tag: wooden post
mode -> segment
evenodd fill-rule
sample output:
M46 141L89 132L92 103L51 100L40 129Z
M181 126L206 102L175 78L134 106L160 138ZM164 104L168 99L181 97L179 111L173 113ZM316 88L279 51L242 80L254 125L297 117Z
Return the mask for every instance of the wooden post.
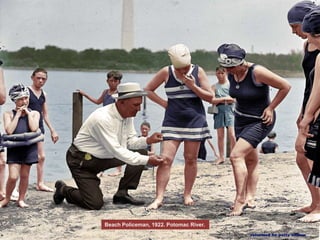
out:
M73 112L72 127L72 141L76 136L82 124L83 120L83 103L82 99L83 99L82 95L78 92L73 92L73 109L72 114Z
M146 111L147 97L145 96L143 96L143 109L142 116L143 114L143 119L146 120Z

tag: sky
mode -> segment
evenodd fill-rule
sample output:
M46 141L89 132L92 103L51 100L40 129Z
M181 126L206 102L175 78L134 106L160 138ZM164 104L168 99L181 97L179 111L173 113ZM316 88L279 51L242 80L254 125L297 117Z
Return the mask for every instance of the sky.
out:
M302 50L303 40L292 34L287 21L287 12L298 0L159 0L134 0L134 48L144 48L154 51L165 50L177 43L184 43L193 51L197 50L214 51L223 43L236 43L250 53L269 53L284 54ZM0 43L9 51L15 51L23 47L30 47L41 49L48 45L79 51L90 48L103 50L108 49L121 49L121 38L122 0L0 0Z

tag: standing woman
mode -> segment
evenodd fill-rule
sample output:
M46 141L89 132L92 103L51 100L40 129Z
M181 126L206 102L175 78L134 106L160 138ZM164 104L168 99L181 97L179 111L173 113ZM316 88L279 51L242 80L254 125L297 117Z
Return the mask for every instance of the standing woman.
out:
M312 169L307 179L308 183L318 188L319 191L320 185L320 113L320 100L319 96L320 92L320 54L318 54L316 58L315 66L310 75L310 79L313 80L312 88L310 96L307 103L303 117L299 125L299 134L303 135L308 136L305 147L306 155L309 159L313 160L313 164ZM309 42L315 45L320 50L320 8L313 10L305 16L302 25L302 29L306 34ZM320 221L320 201L319 194L316 194L318 198L312 199L315 201L315 205L310 213L304 217L298 220L305 222L316 222ZM308 133L309 129L313 131L309 131L313 134Z
M236 196L229 216L237 216L241 215L245 207L255 208L255 204L254 200L258 181L258 155L257 146L268 134L272 129L275 123L276 118L275 109L287 95L291 87L287 81L264 67L256 64L245 61L246 51L235 44L223 44L218 49L219 59L218 57L219 64L227 69L230 86L229 93L231 97L236 99L235 114L235 132L237 141L230 155L230 159L232 164L236 188ZM269 85L279 90L271 102L269 94Z
M147 85L145 89L148 93L148 97L153 101L165 108L165 116L162 125L162 129L163 139L161 152L164 162L158 166L156 180L156 199L148 207L148 209L158 209L163 203L164 193L170 177L171 166L177 151L181 143L184 142L184 152L185 166L184 175L185 179L184 200L184 205L195 205L191 195L192 188L197 175L197 158L201 141L211 137L202 100L202 99L210 103L213 96L210 87L209 81L204 70L200 67L191 63L191 56L188 48L182 44L178 44L171 47L168 52L172 65L164 67L159 71ZM160 97L155 91L162 84L164 84L167 100Z
M311 195L311 204L300 208L294 211L298 212L309 213L315 208L318 203L319 195L319 190L313 185L308 183L307 179L309 174L311 170L312 162L305 156L305 152L304 145L307 137L299 132L298 133L295 146L296 152L296 162L307 185L309 191ZM314 67L316 58L319 52L317 46L308 40L304 42L304 55L302 65L304 71L305 79L305 84L304 95L301 109L298 117L296 122L298 127L304 114L305 108L311 92L313 79L309 78L310 73ZM302 30L302 23L305 15L312 11L317 5L313 2L308 0L306 1L301 1L292 6L288 12L287 16L288 22L291 28L293 33L303 39L307 39L307 35ZM303 218L302 217L303 221L309 221L314 217L309 214Z

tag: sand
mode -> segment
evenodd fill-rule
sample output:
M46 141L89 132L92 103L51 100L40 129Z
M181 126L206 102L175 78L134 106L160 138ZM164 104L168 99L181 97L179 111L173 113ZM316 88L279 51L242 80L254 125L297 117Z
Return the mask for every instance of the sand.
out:
M319 223L301 223L296 220L303 217L302 213L291 213L293 209L306 205L310 202L310 197L300 172L296 165L294 153L276 153L278 154L261 155L260 166L260 177L256 200L258 206L254 209L246 209L242 216L232 217L226 216L234 198L235 192L233 176L229 160L221 165L214 165L210 162L198 162L198 176L195 183L193 192L196 205L188 208L182 204L183 182L183 165L173 165L171 177L167 190L164 205L159 209L148 213L144 211L144 207L139 207L128 205L112 205L112 197L116 190L120 177L110 177L106 175L102 177L102 187L104 194L105 205L101 210L97 211L84 210L65 202L57 207L52 200L52 193L40 192L36 191L34 185L29 186L28 195L26 202L31 206L26 209L17 208L13 201L7 207L0 209L0 239L120 239L154 240L167 239L195 239L199 240L218 239L319 239ZM118 230L110 229L105 230L101 229L101 220L109 220L128 221L133 220L149 220L155 223L159 220L165 221L170 220L209 220L210 229L191 229L187 230L162 228L158 230L148 229L134 230L122 229ZM133 196L143 199L148 203L152 202L155 195L155 172L151 169L144 171L139 188L135 191L130 192ZM70 184L74 184L72 180L66 180ZM49 186L53 187L54 183L50 183Z

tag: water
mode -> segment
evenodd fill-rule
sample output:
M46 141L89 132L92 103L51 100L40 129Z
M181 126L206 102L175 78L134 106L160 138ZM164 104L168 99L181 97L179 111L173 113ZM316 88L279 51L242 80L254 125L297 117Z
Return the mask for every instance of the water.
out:
M60 178L72 178L65 161L65 153L71 142L72 134L72 94L76 89L80 89L97 98L106 87L105 76L106 78L106 72L87 72L65 71L49 71L48 80L44 88L47 94L47 101L49 112L49 116L52 124L58 133L60 138L56 144L52 143L49 130L46 127L45 144L46 157L45 166L45 181L54 181ZM293 151L295 138L297 131L295 122L301 106L304 83L303 79L291 78L289 80L292 86L291 91L285 100L277 109L277 122L274 129L277 133L276 141L279 145L281 151ZM135 122L137 132L139 133L139 127L142 121L147 119L151 124L151 132L160 130L163 117L164 109L147 99L147 106L144 117L142 106L142 111L138 113ZM9 70L5 69L5 79L7 90L14 84L20 82L29 86L33 83L30 78L32 71L28 70ZM142 87L152 78L154 74L142 73L125 73L122 82L139 82ZM100 106L93 104L84 98L83 120L95 109ZM217 150L216 137L216 133L213 129L213 124L212 115L208 115L207 118L212 130L213 139L212 140ZM180 147L174 163L183 163L183 146ZM6 104L2 107L2 111L10 110L14 106L8 97ZM30 182L35 182L35 167L32 167L31 173ZM208 153L207 158L213 160L214 156L212 150L207 146ZM212 84L216 81L214 74L208 76ZM164 96L163 86L158 89L160 95ZM159 144L156 144L156 149L159 154ZM271 95L275 94L275 90L271 90ZM206 109L208 104L204 102Z

